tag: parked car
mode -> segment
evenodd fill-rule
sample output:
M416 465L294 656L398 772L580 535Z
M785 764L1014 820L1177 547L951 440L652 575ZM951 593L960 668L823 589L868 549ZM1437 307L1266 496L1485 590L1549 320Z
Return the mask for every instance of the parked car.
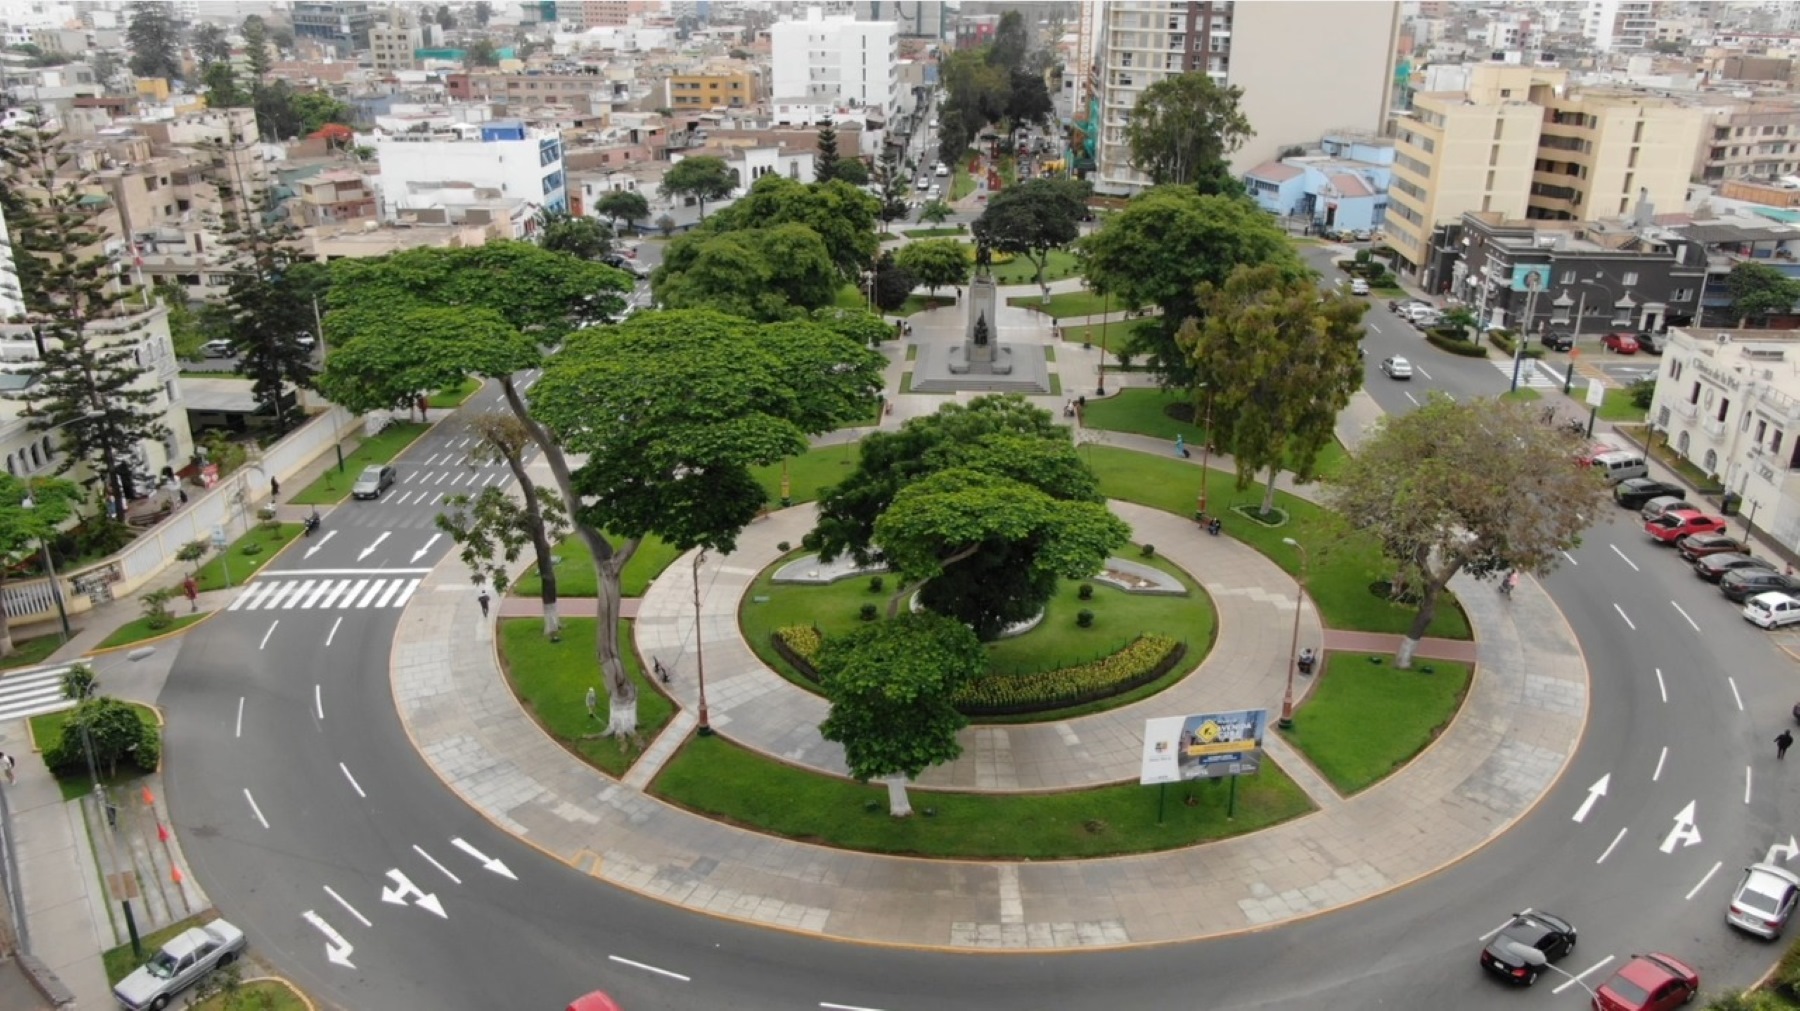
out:
M1679 495L1667 495L1649 499L1640 510L1640 518L1647 521L1656 519L1669 512L1681 510L1699 510L1700 506L1687 501Z
M216 919L200 927L190 928L167 941L148 963L134 970L113 988L114 996L121 1006L132 1011L143 1009L163 1009L178 994L197 983L214 969L232 963L247 945L244 933L224 919Z
M1741 603L1758 594L1773 592L1794 595L1800 592L1800 578L1772 570L1756 568L1746 568L1726 573L1720 580L1718 585L1722 594L1733 603Z
M620 1006L604 992L595 991L579 997L568 1005L566 1011L621 1011Z
M1700 978L1697 972L1672 956L1660 952L1634 956L1610 979L1595 989L1591 1004L1596 1011L1668 1011L1692 1000L1699 990Z
M1684 490L1680 485L1644 477L1626 479L1614 487L1613 494L1616 504L1625 508L1640 509L1651 499L1668 496L1680 496Z
M1691 566L1698 577L1708 582L1717 583L1726 573L1740 569L1757 568L1773 570L1776 566L1765 560L1748 554L1726 553L1715 553L1701 558L1693 562Z
M1721 517L1707 515L1696 510L1671 510L1656 518L1645 523L1645 529L1652 539L1664 544L1672 544L1680 537L1701 533L1722 532L1726 529L1726 521Z
M1381 370L1390 378L1396 380L1411 380L1413 373L1413 369L1409 362L1403 356L1393 356L1383 360L1380 364Z
M1621 332L1615 332L1604 335L1601 339L1601 347L1622 355L1632 355L1638 352L1639 346L1634 334Z
M1542 345L1548 350L1567 351L1573 348L1575 343L1574 335L1570 331L1547 331L1541 338Z
M390 465L368 465L361 473L353 485L352 496L356 499L376 499L389 487L395 483L397 475L394 467Z
M612 252L601 257L601 262L608 266L625 272L640 279L646 276L646 271L622 253Z
M1356 229L1351 232L1351 240L1358 242L1367 242L1372 240L1372 232L1367 229Z
M1359 296L1366 296L1370 294L1370 287L1368 281L1362 278L1356 278L1352 280L1350 288L1352 294Z
M1666 335L1660 335L1647 331L1643 331L1636 334L1635 339L1640 349L1647 354L1660 356L1666 346Z
M1745 603L1742 613L1746 620L1765 629L1772 629L1800 622L1800 600L1787 594L1776 592L1766 592L1749 598ZM1795 706L1796 716L1800 719L1800 706Z
M1747 554L1751 551L1748 544L1724 533L1689 535L1678 540L1676 545L1679 556L1690 563L1707 556L1722 553Z
M1764 862L1746 868L1727 910L1726 923L1768 940L1775 940L1782 934L1800 896L1800 877L1781 867Z
M204 357L211 358L225 358L232 357L237 353L233 344L230 340L219 339L205 342L201 347L201 351Z
M1479 958L1482 966L1514 982L1528 986L1537 981L1543 963L1557 960L1569 953L1576 945L1578 931L1567 921L1544 912L1527 911L1516 914L1484 948Z
M1387 304L1388 310L1397 315L1406 316L1410 311L1410 307L1417 306L1430 308L1429 304L1417 299L1406 299L1402 300L1390 300Z
M950 172L944 163L940 162L935 165L933 170L934 176L941 178L949 176Z

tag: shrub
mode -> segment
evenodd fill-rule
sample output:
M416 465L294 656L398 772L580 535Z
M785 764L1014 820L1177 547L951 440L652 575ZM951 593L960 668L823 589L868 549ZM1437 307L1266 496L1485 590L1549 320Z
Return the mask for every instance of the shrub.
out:
M869 592L874 593L879 593L883 591L885 585L883 576L879 575L875 575L870 577L868 585Z
M1378 287L1397 287L1397 278L1391 273L1384 269L1376 272L1370 280L1371 285Z
M1354 255L1354 262L1360 265L1368 264L1372 259L1372 255L1369 249L1365 248L1356 251Z
M173 616L168 609L167 604L176 594L175 588L162 588L145 592L140 595L140 603L147 625L154 630L167 629L173 622Z
M254 556L259 554L264 550L264 546L260 542L254 541L249 541L240 548L240 554L247 556Z
M1076 622L1079 627L1088 628L1093 625L1095 616L1093 611L1089 609L1082 609L1077 613Z
M1520 339L1512 330L1492 330L1488 334L1489 343L1502 350L1509 356L1515 355L1515 342ZM1527 341L1521 356L1530 359L1542 358L1544 352L1541 346L1534 346Z
M1635 381L1627 388L1632 404L1639 409L1648 410L1652 405L1654 399L1656 387L1656 377L1646 377Z
M1141 546L1140 552L1143 557L1153 557L1155 553L1154 545L1150 544L1145 544Z
M1091 600L1094 592L1094 587L1089 583L1084 582L1078 586L1078 599L1084 601Z
M785 540L778 543L777 547L779 552L784 555L791 550L791 543Z
M1186 652L1182 643L1166 636L1148 635L1138 638L1117 653L1086 664L1032 674L983 676L964 687L955 698L958 709L968 714L992 714L1023 713L1078 704L1114 696L1155 680L1173 667Z
M1459 337L1449 337L1441 336L1438 332L1434 331L1426 334L1427 342L1440 349L1455 354L1467 357L1487 357L1487 350L1481 345Z
M876 620L879 615L879 609L877 605L873 603L864 603L859 609L859 619L865 622L871 622Z
M92 693L97 683L97 679L91 668L84 664L76 664L64 672L61 680L62 694L65 699L82 700Z
M809 660L816 656L823 643L823 636L815 626L790 626L777 629L774 635L794 653Z

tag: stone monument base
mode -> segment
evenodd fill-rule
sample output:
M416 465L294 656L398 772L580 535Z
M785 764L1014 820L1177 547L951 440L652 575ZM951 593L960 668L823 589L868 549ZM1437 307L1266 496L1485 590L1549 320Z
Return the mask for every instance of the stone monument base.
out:
M1013 371L1011 347L991 345L977 349L965 344L948 348L947 368L951 374L960 375L971 373L988 373L998 375L1008 375Z
M944 345L921 341L918 345L918 357L914 364L911 390L918 393L993 392L1044 395L1051 393L1050 377L1043 344L990 344L994 354L991 363L971 363L966 359L964 344Z

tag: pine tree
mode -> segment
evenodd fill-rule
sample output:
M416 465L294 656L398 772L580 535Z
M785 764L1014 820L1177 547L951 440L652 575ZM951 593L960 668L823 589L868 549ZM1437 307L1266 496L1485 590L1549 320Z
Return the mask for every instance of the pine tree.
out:
M246 57L251 77L251 89L260 88L270 70L270 61L267 48L269 40L266 25L261 17L253 15L246 18L242 25L242 33L245 40Z
M177 29L170 15L170 7L166 4L140 0L132 4L131 15L127 30L127 46L131 53L129 64L132 73L139 77L177 79L182 76L177 54Z
M830 182L835 177L839 158L837 132L833 123L827 122L819 128L817 136L817 152L815 158L815 182Z
M152 408L160 392L140 381L150 370L139 362L136 347L110 339L102 325L124 297L115 290L116 266L101 250L106 234L98 220L107 207L85 200L96 185L92 172L80 169L73 152L55 132L24 129L0 134L0 159L6 166L8 188L21 199L24 211L16 225L18 244L36 258L37 284L25 289L26 306L35 324L42 356L30 370L32 381L19 396L26 401L31 431L57 431L65 453L56 470L65 474L84 462L97 477L115 518L122 518L134 490L134 463L139 460L141 443L168 435L159 414Z

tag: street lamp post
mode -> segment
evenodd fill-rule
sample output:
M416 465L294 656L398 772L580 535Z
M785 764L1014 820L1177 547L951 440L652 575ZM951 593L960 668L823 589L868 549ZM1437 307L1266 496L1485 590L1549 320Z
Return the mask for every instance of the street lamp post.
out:
M1535 309L1535 304L1541 283L1540 275L1534 271L1526 274L1525 281L1528 291L1524 319L1515 341L1511 382L1509 392L1517 390L1526 346L1530 338L1530 328Z
M1108 328L1110 312L1110 293L1108 291L1104 305L1102 328L1102 346L1099 366L1096 396L1106 396L1105 379L1106 358L1108 351Z
M692 566L693 574L693 592L695 623L694 631L698 692L698 723L697 732L699 736L710 736L714 733L710 726L706 693L701 624L701 606L700 567L706 555L705 548L696 552Z
M1208 383L1200 385L1208 390L1202 437L1203 448L1201 482L1197 505L1197 521L1203 520L1207 509L1208 497L1207 483L1210 454L1213 442L1213 434L1211 430L1212 420L1213 392Z
M1299 650L1298 641L1308 567L1308 558L1305 548L1296 539L1284 537L1282 542L1300 551L1301 565L1300 575L1297 581L1297 592L1289 662L1281 713L1278 726L1284 730L1293 726L1294 680L1299 662Z
M1572 340L1578 342L1585 311L1585 286L1592 286L1600 288L1610 296L1611 290L1601 283L1601 278L1579 280L1577 284L1583 288L1579 295L1577 311L1572 331ZM1571 391L1574 366L1572 353L1571 363L1565 371L1565 381L1563 387L1564 394L1568 395Z

